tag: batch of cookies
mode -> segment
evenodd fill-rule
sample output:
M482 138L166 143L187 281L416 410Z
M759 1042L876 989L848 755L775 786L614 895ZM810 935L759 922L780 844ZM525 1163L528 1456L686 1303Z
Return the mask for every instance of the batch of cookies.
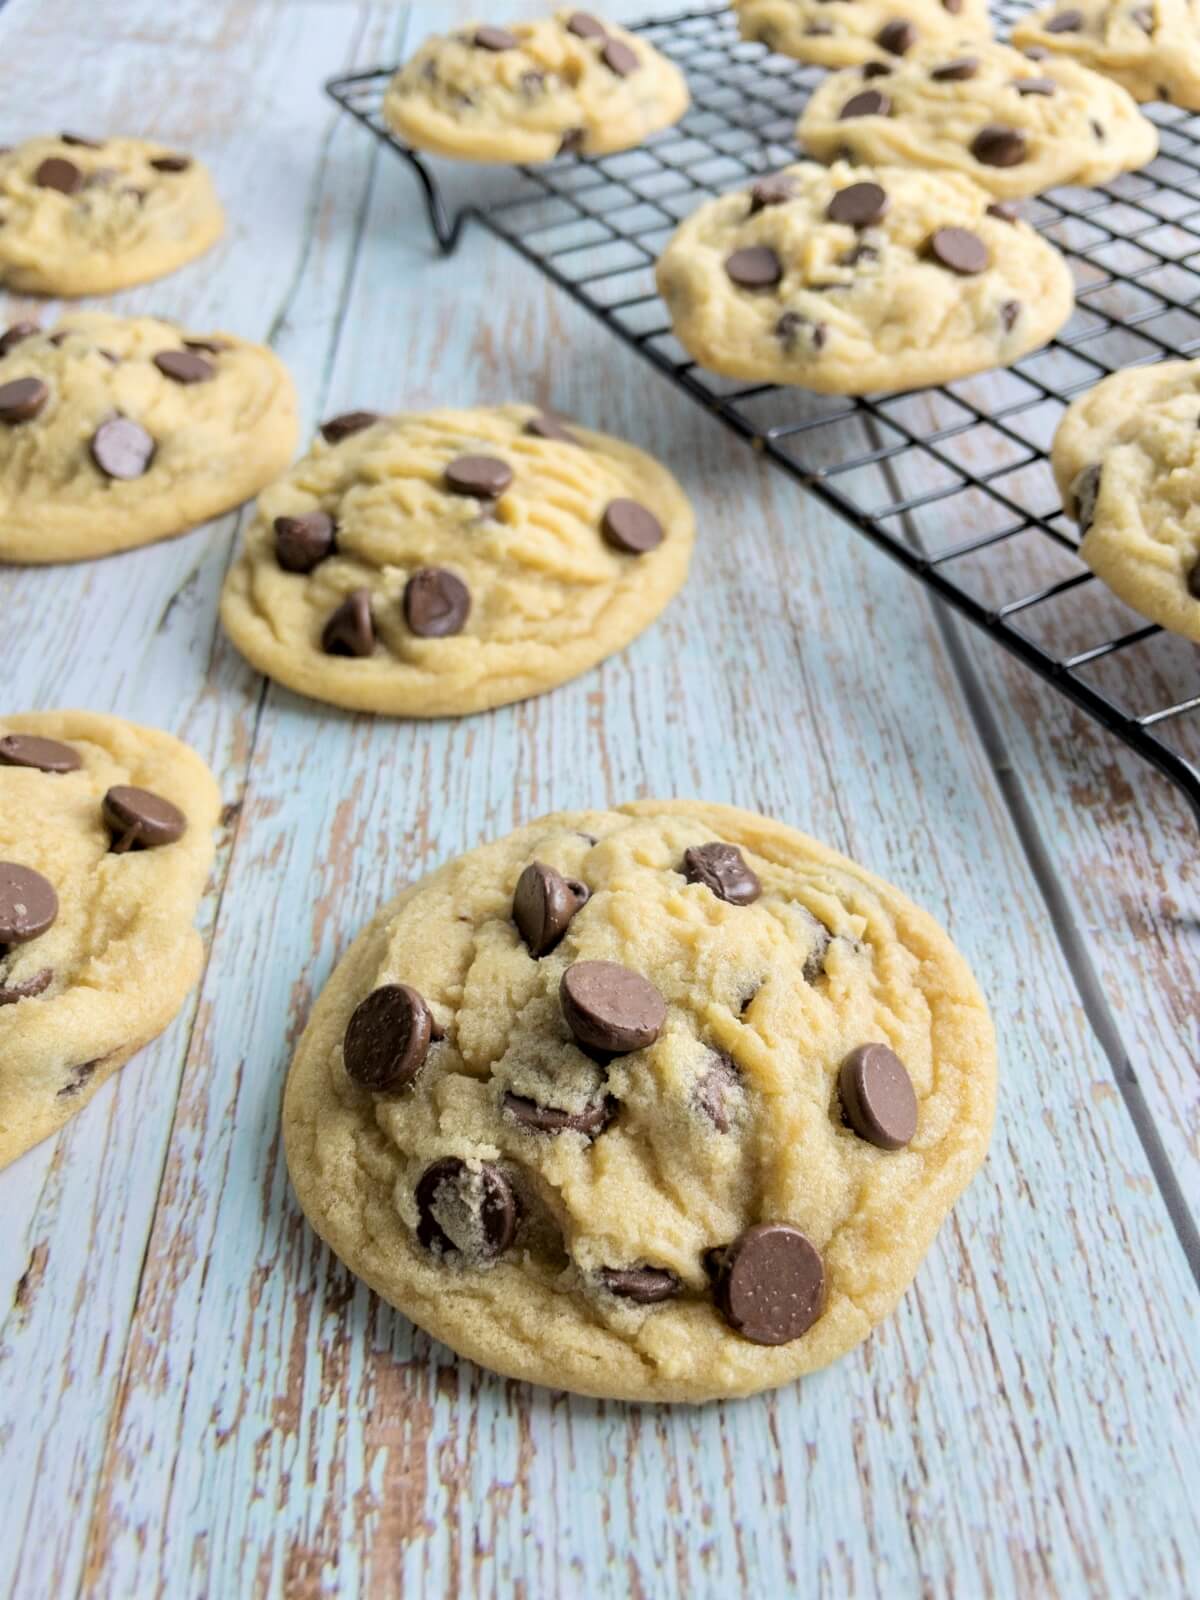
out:
M675 799L550 816L453 860L385 905L349 950L321 993L291 1066L282 1114L289 1169L304 1211L339 1257L423 1328L495 1371L584 1393L672 1401L749 1394L825 1364L860 1341L893 1307L987 1147L995 1095L995 1037L980 989L942 929L891 886L791 828L745 811ZM464 716L548 691L624 648L655 619L686 580L696 518L676 477L634 445L528 405L330 418L298 464L296 390L274 353L235 334L87 311L45 328L23 316L0 337L0 560L18 564L86 561L174 536L258 497L220 599L224 629L254 668L312 700L391 717ZM796 130L809 158L697 207L663 250L657 277L678 338L696 362L723 374L846 394L929 385L1012 362L1055 336L1074 308L1070 269L1013 204L1056 184L1101 184L1154 158L1158 136L1136 102L1159 97L1200 109L1200 29L1182 0L1053 7L996 44L982 0L739 0L743 36L827 69ZM211 863L221 798L203 761L172 736L85 711L0 717L0 1164L52 1133L177 1013L202 966L193 919ZM384 114L412 147L465 160L524 163L628 149L680 120L690 103L685 78L650 42L591 14L566 8L540 22L474 25L426 42L392 79ZM65 135L0 151L0 284L24 294L95 295L158 277L201 255L223 231L210 176L192 155L139 140ZM1194 518L1200 367L1176 362L1114 375L1069 407L1055 444L1054 468L1095 570L1145 614L1200 641L1200 519Z

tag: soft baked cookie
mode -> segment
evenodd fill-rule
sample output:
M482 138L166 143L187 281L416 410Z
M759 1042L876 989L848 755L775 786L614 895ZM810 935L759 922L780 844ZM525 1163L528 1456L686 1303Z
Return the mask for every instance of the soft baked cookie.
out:
M211 864L221 801L213 777L196 752L165 733L96 713L66 712L0 716L0 1167L53 1132L86 1104L106 1079L171 1022L200 973L203 945L192 924Z
M1001 199L1035 195L1061 184L1095 185L1147 164L1158 151L1157 131L1121 86L1067 59L1034 62L1004 45L984 41L956 54L938 45L912 51L887 74L864 83L861 71L851 70L826 77L809 100L798 126L799 141L817 158L829 162L843 155L871 164L960 171Z
M161 320L79 312L62 319L52 333L22 321L0 336L0 560L24 563L64 562L96 557L173 536L242 503L286 467L297 438L296 398L288 371L268 348L226 335L194 335Z
M628 444L520 404L466 411L448 410L383 418L361 411L331 420L305 459L263 494L242 554L227 576L221 617L234 643L259 670L302 693L354 709L404 716L456 715L523 699L572 678L632 641L661 611L684 581L693 541L693 512L667 469Z
M89 139L66 134L32 139L0 154L0 283L22 292L69 296L103 294L164 276L202 254L223 234L224 217L207 170L194 157L156 143L130 138Z
M967 967L936 923L895 889L813 840L763 817L712 804L645 801L617 809L551 815L445 865L385 907L353 945L323 990L296 1053L285 1092L284 1129L290 1175L307 1216L336 1253L388 1301L459 1352L509 1376L601 1396L694 1401L753 1393L824 1365L857 1344L892 1309L987 1147L995 1093L995 1043L985 1004Z
M1200 644L1200 360L1166 362L1116 372L1074 401L1063 416L1052 446L1052 463L1064 506L1084 532L1080 554L1092 569L1121 599L1151 620Z
M676 123L690 104L686 81L676 67L645 40L587 12L567 8L546 19L503 27L470 24L452 34L430 38L393 78L384 101L385 120L411 145L447 156L483 162L539 162L565 151L596 155L635 147L652 133Z
M985 0L734 0L743 39L764 42L770 49L809 63L832 68L893 61L922 43L940 42L950 45L991 37L991 26Z
M1166 100L1191 109L1200 109L1200 4L1195 0L1076 0L1051 6L1021 20L1013 29L1012 42L1020 48L1069 56L1118 82L1138 101Z
M702 367L737 377L793 384L821 392L859 394L939 383L1014 361L1045 343L1069 318L1074 300L1071 273L1059 252L972 181L957 174L838 164L828 168L812 163L797 165L698 207L673 235L658 263L657 278L679 340Z

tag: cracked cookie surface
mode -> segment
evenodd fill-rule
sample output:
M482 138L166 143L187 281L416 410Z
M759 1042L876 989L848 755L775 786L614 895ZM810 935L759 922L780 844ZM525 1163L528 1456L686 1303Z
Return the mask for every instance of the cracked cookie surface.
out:
M340 1257L381 1295L454 1349L504 1374L587 1393L636 1399L705 1400L780 1385L845 1353L891 1310L987 1148L995 1091L994 1039L985 1004L965 964L939 927L899 892L832 851L778 823L727 807L651 800L616 809L552 815L447 864L385 906L343 958L317 1002L290 1069L283 1112L289 1171L307 1216Z
M988 39L992 32L985 0L734 0L743 39L760 41L778 53L827 68L859 66L869 62L891 63L918 45L929 43Z
M86 139L69 134L32 139L0 154L0 283L22 292L72 297L107 293L162 277L204 253L224 232L223 213L206 168L192 156L160 144L132 138Z
M65 1123L128 1058L168 1026L199 976L203 945L192 924L212 860L221 800L213 776L196 752L165 733L85 711L0 716L0 1165L5 1165Z
M730 376L796 385L821 392L859 394L939 383L1012 362L1044 344L1065 323L1073 307L1072 275L1059 252L1025 223L998 211L991 195L960 174L862 167L839 161L830 167L803 163L701 205L675 232L658 262L657 279L678 339L699 365Z
M26 322L13 325L0 339L0 559L23 564L87 560L173 536L243 503L285 468L294 450L297 431L295 391L286 369L270 349L223 334L193 334L161 320L74 312L48 331Z
M222 595L222 620L234 643L258 669L297 691L350 708L402 716L458 715L526 698L572 678L629 643L655 619L684 581L693 541L692 509L675 479L651 457L621 441L520 405L387 416L355 412L326 423L308 456L264 493Z
M429 38L392 79L384 103L385 120L412 145L447 156L483 162L539 162L568 150L593 156L630 148L681 119L690 101L684 77L673 64L644 39L590 13L565 8L543 20L513 23L509 28L471 23L451 34Z
M1200 5L1194 0L1067 0L1023 18L1012 30L1012 43L1019 48L1068 56L1120 83L1138 102L1163 100L1191 109L1200 109Z

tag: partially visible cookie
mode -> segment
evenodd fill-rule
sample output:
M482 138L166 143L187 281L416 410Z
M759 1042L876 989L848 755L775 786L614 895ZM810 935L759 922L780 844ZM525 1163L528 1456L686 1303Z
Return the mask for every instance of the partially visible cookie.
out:
M685 579L693 538L692 508L669 471L634 446L522 405L382 417L355 412L326 423L308 456L263 494L241 555L229 573L222 599L222 619L234 643L259 670L304 694L356 709L403 716L458 715L532 696L577 675L628 643L654 620Z
M1066 511L1077 521L1084 535L1080 553L1089 566L1117 595L1145 617L1200 644L1200 362L1166 361L1114 373L1072 403L1061 421L1052 446L1052 464Z
M632 148L656 131L676 123L690 104L686 82L677 68L644 39L590 13L566 8L543 20L500 26L471 23L451 34L429 38L392 79L384 104L384 117L401 136L416 147L452 157L485 162L539 162L565 151L594 155Z
M202 946L193 921L212 860L221 800L212 775L197 753L169 735L107 716L80 711L0 716L0 1167L53 1132L88 1102L105 1079L171 1022L201 971Z
M72 297L107 293L164 276L204 253L223 234L224 216L207 170L195 157L156 143L132 138L92 139L66 134L32 139L0 153L0 284L22 292Z
M1012 41L1018 48L1069 56L1118 82L1139 102L1163 100L1192 109L1200 109L1200 7L1192 0L1065 0L1022 19L1013 29Z
M981 41L955 54L942 46L924 46L899 59L889 74L864 81L860 70L850 70L826 77L808 103L798 125L799 141L817 158L828 162L845 155L868 164L959 171L1001 199L1035 195L1061 184L1095 185L1147 164L1158 151L1157 131L1121 86L1067 59L1032 60L1002 44Z
M61 320L52 332L21 321L0 336L0 561L46 563L88 559L174 536L245 501L281 472L293 454L297 432L295 391L286 369L268 348L224 334L193 334L157 319L77 312Z
M743 39L760 41L776 52L824 67L837 68L873 63L889 64L919 45L934 43L951 44L991 38L991 26L985 0L734 0Z
M1067 320L1074 304L1071 273L1059 252L1023 222L1016 220L971 180L957 174L856 166L841 161L829 168L803 163L702 205L676 230L658 263L657 280L680 341L701 366L736 377L793 384L822 392L856 394L939 383L1014 361L1045 343Z
M639 1400L702 1400L749 1394L814 1370L853 1348L895 1307L950 1207L985 1156L995 1097L995 1044L985 1003L965 963L937 924L895 889L815 841L762 816L693 801L643 802L614 809L551 815L447 864L385 906L340 962L316 1004L288 1075L283 1120L289 1171L306 1216L348 1266L427 1331L494 1371L561 1389Z

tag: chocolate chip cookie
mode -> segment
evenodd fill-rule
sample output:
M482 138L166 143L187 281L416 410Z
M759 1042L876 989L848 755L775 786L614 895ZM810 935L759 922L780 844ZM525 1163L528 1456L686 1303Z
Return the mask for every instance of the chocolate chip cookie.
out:
M634 446L522 405L386 417L355 411L326 422L308 457L264 493L241 555L229 573L222 600L222 621L237 647L262 672L301 692L349 708L403 716L458 715L532 696L577 675L627 644L656 618L685 579L693 538L693 515L682 490L666 469Z
M678 339L701 366L736 377L793 384L821 392L859 394L939 383L1014 361L1043 344L1067 321L1073 306L1073 280L1060 252L968 178L955 174L837 164L827 168L811 163L797 165L699 206L674 233L658 263L657 279Z
M1200 8L1191 0L1068 0L1063 1L1022 19L1013 30L1012 43L1022 49L1068 56L1120 83L1138 102L1167 101L1191 109L1200 109Z
M84 1106L104 1081L171 1022L201 972L202 945L192 923L211 863L220 799L213 777L195 751L165 733L88 712L0 716L0 1167L50 1134Z
M320 996L291 1066L283 1114L289 1170L306 1215L339 1256L380 1294L457 1351L502 1373L563 1389L632 1399L699 1401L760 1391L822 1366L856 1345L893 1308L987 1147L995 1092L994 1036L984 1002L965 964L938 926L896 890L825 847L773 821L718 805L647 801L612 810L552 815L449 863L387 905L352 946Z
M174 536L245 501L284 469L294 450L297 431L295 394L288 372L269 349L226 335L194 335L161 320L79 312L62 320L52 332L22 320L0 335L0 560L21 563L52 563L92 558Z
M630 148L680 119L690 102L685 80L677 68L644 39L586 12L565 8L544 20L500 26L475 24L452 34L430 38L393 78L384 103L385 120L411 145L447 156L483 162L539 162L563 152L597 155Z
M889 74L865 81L857 68L826 77L809 101L798 126L799 141L818 159L831 161L845 154L865 164L960 171L997 197L1008 199L1038 194L1059 184L1096 185L1147 164L1158 151L1156 127L1139 112L1131 96L1116 83L1064 58L1033 61L1006 46L985 41L954 54L941 46L918 48L897 62Z
M776 52L824 67L837 68L873 63L890 65L919 45L934 43L947 45L989 39L992 31L985 0L734 0L743 39L760 41Z
M1072 403L1063 417L1053 442L1052 463L1064 506L1083 532L1080 554L1088 564L1119 597L1145 617L1200 644L1200 361L1168 361L1114 373Z
M103 294L165 276L208 250L223 233L224 217L207 169L190 154L156 143L130 138L95 139L71 133L32 139L0 154L0 284L22 292L72 297Z

